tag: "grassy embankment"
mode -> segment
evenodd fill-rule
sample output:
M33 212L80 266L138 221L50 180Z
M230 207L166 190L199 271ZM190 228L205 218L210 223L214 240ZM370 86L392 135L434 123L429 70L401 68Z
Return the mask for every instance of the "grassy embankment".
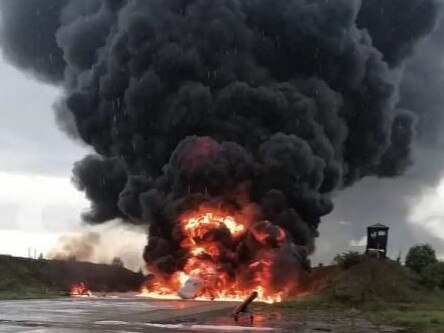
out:
M36 260L17 258L6 256L0 256L0 299L14 299L55 297L59 294L42 265Z
M394 262L369 259L335 275L324 289L313 295L279 304L280 307L310 310L318 309L336 312L347 313L351 316L364 316L376 323L391 325L404 328L406 332L439 333L444 333L444 292L437 290L428 290L419 284L418 277L409 272L406 268L399 265Z
M96 264L82 262L50 260L37 260L0 255L0 299L51 298L66 295L72 283L77 282L85 282L92 291L107 292L112 292L116 291L121 292L138 290L143 280L143 276L119 266Z

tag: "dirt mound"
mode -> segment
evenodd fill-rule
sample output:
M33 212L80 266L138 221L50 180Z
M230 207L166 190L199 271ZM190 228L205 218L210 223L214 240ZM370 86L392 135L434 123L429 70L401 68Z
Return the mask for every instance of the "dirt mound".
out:
M360 303L375 302L380 303L413 302L419 297L420 289L416 276L411 273L405 268L395 262L388 260L368 259L350 268L339 273L331 282L329 286L325 291L327 297L334 301L338 301L342 303Z
M305 273L301 275L298 287L294 292L297 295L309 295L316 294L323 291L326 287L330 285L332 280L333 280L341 273L341 269L336 265L329 265L331 266L313 267L310 271Z

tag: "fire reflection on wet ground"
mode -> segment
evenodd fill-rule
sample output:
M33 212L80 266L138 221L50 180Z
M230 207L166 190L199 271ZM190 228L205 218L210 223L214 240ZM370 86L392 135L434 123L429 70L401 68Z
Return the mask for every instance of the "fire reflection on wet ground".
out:
M391 328L380 328L361 318L327 313L318 311L299 311L268 306L264 304L253 304L254 322L250 322L249 317L240 317L236 324L231 314L238 303L220 302L185 301L162 301L135 297L135 295L113 295L106 297L98 296L94 298L68 298L49 300L0 301L0 332L11 333L25 332L30 333L121 332L157 332L259 332L299 332L304 333L319 332L358 333L397 332Z

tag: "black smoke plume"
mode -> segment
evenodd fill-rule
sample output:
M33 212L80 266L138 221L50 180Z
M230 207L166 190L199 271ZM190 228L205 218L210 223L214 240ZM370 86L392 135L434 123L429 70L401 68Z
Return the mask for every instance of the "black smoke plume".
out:
M142 1L94 0L3 0L0 4L2 18L1 41L4 56L13 64L63 88L63 96L57 111L64 128L75 128L76 135L95 149L97 156L88 156L74 166L74 180L92 202L91 211L84 216L88 222L97 223L119 217L129 222L149 225L149 242L144 255L147 262L167 274L178 269L183 261L177 220L181 214L204 204L215 205L234 212L253 211L256 223L250 229L270 227L271 239L273 227L260 221L266 220L283 228L292 244L285 254L285 260L275 260L282 265L303 265L308 254L314 250L314 241L321 218L332 210L332 194L368 176L391 177L401 175L412 162L411 147L424 112L401 107L399 89L405 62L425 36L432 31L439 16L440 6L438 0L149 0ZM236 257L227 258L227 266L235 267L261 250L249 245L248 237L236 247Z

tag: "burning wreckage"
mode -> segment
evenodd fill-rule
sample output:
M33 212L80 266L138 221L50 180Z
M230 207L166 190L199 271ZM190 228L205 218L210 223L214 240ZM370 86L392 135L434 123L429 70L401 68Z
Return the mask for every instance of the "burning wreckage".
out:
M254 292L261 301L276 302L298 291L299 277L315 247L314 243L321 218L333 209L331 195L367 176L392 177L402 174L411 162L410 154L417 116L413 112L399 107L399 87L405 62L419 40L433 29L440 4L435 0L278 0L62 0L26 1L4 0L0 4L2 18L1 41L4 54L13 64L35 74L40 79L63 87L63 94L56 106L59 124L71 135L91 146L95 152L74 165L73 180L91 201L91 210L83 216L85 221L96 225L113 219L144 226L148 229L148 241L143 257L154 276L147 280L143 294L152 296L215 299L242 299ZM399 22L392 34L387 32L386 25L391 21ZM404 26L415 26L415 33L404 34Z
M151 279L147 281L141 296L160 298L173 298L177 296L186 299L242 300L253 293L262 301L270 303L280 301L291 292L296 285L298 272L292 267L288 267L289 272L294 273L282 279L279 290L272 286L273 265L279 256L288 256L281 251L291 251L290 256L296 256L295 246L287 241L285 231L267 221L260 222L250 221L240 214L231 216L228 212L206 206L202 206L195 210L184 214L179 221L183 237L180 246L186 254L183 259L184 263L181 269L164 278L155 266L148 266L154 274ZM237 260L236 250L241 252L243 246L252 246L260 250L260 257L254 260L248 259L237 267L227 265L231 261ZM294 257L293 260L303 260ZM248 255L247 248L245 254Z

